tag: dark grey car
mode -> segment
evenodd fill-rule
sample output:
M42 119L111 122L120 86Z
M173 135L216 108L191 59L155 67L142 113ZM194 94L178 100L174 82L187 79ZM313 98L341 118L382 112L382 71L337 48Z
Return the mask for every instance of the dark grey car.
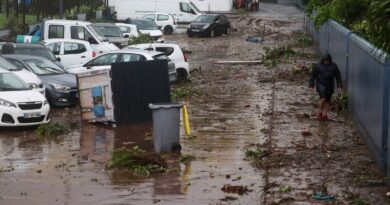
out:
M128 45L128 41L127 39L123 37L122 33L119 27L112 23L96 23L95 26L98 30L99 29L104 36L106 38L112 43L116 45L117 47L122 48Z
M75 74L70 74L65 71L54 63L46 59L41 57L22 55L17 55L8 54L2 56L20 68L28 70L36 74L43 82L46 89L46 96L50 104L55 107L72 106L78 104L78 99L77 80Z

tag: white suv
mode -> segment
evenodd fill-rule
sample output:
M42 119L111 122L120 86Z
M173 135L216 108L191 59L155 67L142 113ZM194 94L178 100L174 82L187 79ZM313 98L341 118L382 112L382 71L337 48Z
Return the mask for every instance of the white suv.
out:
M42 94L32 90L24 81L11 72L3 70L0 70L0 126L3 127L30 126L48 123L50 121L49 116L50 107L46 99Z
M81 40L63 39L49 39L44 41L44 43L53 53L55 55L61 59L61 64L66 68L75 65L81 64L86 62L90 60L95 57L96 57L96 53L89 42Z
M177 27L177 23L174 17L171 15L167 13L151 13L143 16L143 18L148 19L149 19L155 22L160 30L164 32L164 34L169 35L173 33L176 29Z

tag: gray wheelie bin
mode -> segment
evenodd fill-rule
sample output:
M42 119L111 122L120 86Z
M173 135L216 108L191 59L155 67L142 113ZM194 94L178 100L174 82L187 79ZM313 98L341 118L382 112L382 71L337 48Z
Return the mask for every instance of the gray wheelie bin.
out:
M159 153L166 152L177 152L181 150L180 141L180 111L182 107L182 104L174 103L166 103L164 104L149 104L149 108L152 110L153 122L153 130L154 146L155 152Z

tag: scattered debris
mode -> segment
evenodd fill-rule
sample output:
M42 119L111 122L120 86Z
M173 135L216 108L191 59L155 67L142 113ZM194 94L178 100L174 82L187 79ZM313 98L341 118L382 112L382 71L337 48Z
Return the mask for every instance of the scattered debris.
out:
M231 193L241 195L249 194L247 193L254 191L247 188L249 187L245 186L234 186L227 184L226 185L225 184L221 190L226 193Z
M313 194L313 198L317 200L326 201L332 200L335 199L335 195L331 195L321 192L316 192Z
M216 61L215 64L260 64L264 61L258 60L254 60L256 61Z
M174 101L177 101L182 100L186 98L196 97L201 95L201 92L200 92L192 87L188 86L183 86L185 87L178 87L171 90L171 96Z
M222 201L226 202L231 201L236 201L238 198L230 196L225 196L225 198L219 200Z
M306 137L314 135L311 133L313 132L307 131L303 131L301 132L302 136Z
M258 44L263 42L264 40L262 37L252 36L249 37L245 40L248 42L254 43L258 43Z
M70 131L69 130L65 125L57 122L58 123L50 123L42 125L39 126L35 132L35 134L39 137L53 137L58 136L64 134L65 134Z

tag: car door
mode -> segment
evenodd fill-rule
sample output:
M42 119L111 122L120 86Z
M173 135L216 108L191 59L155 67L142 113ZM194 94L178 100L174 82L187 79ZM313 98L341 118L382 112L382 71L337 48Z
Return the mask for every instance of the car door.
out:
M84 63L88 60L88 56L87 49L84 44L72 42L63 42L63 53L60 55L61 61L65 68L68 67Z
M180 12L178 17L177 15L177 20L180 22L184 22L189 23L193 21L194 17L195 15L196 17L196 13L188 3L184 2L179 2Z
M216 34L220 34L224 31L222 31L223 27L223 21L220 16L217 16L215 20L215 26L214 26Z
M111 64L118 62L120 55L121 54L115 53L107 53L109 54L104 54L97 57L84 65L83 67L93 70L109 69L111 68Z

